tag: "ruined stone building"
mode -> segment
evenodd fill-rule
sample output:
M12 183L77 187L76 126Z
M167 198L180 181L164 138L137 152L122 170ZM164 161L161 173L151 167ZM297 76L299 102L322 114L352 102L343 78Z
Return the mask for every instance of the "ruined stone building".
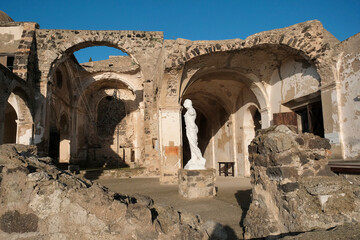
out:
M182 103L187 98L192 100L197 113L197 124L199 128L199 145L206 159L208 167L218 168L218 162L234 162L236 176L249 176L248 146L257 129L283 123L297 126L300 131L309 132L330 139L333 159L352 160L360 159L360 33L340 43L316 20L297 24L289 27L263 32L241 39L215 41L165 40L162 32L128 31L97 31L42 29L35 22L15 22L4 13L0 11L0 143L35 144L42 155L49 155L60 162L89 167L142 167L150 174L159 176L163 183L176 181L177 172L189 158L189 151L184 134L183 112ZM115 56L105 60L79 64L72 53L91 46L106 46L120 49L129 56Z

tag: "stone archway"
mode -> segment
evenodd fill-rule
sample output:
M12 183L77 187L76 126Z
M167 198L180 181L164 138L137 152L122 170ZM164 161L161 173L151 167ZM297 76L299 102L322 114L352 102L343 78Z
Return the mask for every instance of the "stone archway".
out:
M16 134L16 139L15 143L28 145L34 143L33 128L33 119L31 111L29 105L29 101L26 93L20 88L16 87L10 95L8 99L8 103L13 107L16 113L17 117L16 123L17 127Z
M132 81L130 86L128 85L129 79L122 79L127 76L124 76L114 73L110 74L98 74L86 80L75 106L77 110L76 116L77 148L77 154L79 156L79 164L96 167L107 167L136 166L142 163L143 141L141 129L143 125L143 116L140 108L140 104L142 100L142 91L141 86L136 81ZM117 77L108 79L109 76Z
M153 79L157 76L156 69L158 59L163 43L163 32L129 31L97 31L75 30L53 30L37 29L36 34L39 64L39 69L41 73L40 92L46 99L42 104L42 108L37 109L37 114L39 123L35 126L39 129L44 127L45 131L42 139L41 137L42 145L47 146L49 134L48 117L50 111L48 102L51 95L51 88L47 87L53 83L53 77L59 65L71 58L73 53L78 50L88 47L97 46L104 46L116 48L128 54L134 63L140 67L141 84L147 81L143 86L150 89L154 87ZM75 111L71 116L72 126L77 128L73 122L77 123ZM72 137L72 149L78 149L79 144ZM150 109L154 107L146 101L147 109ZM146 124L150 126L152 119L147 119ZM147 133L146 137L151 139L151 135ZM151 134L154 135L155 131L151 128ZM80 76L73 76L74 80ZM71 154L77 155L76 151ZM137 95L143 92L136 92ZM130 76L133 73L129 72Z
M163 39L163 32L129 31L111 31L63 30L44 30L40 29L36 31L37 44L42 44L38 51L39 59L46 59L46 62L39 61L39 68L42 72L42 79L51 81L52 73L57 67L62 62L75 51L88 47L95 46L105 46L117 48L126 53L138 64L141 66L145 78L150 79L152 74L155 69L151 69L151 65L156 63L158 55L162 47Z
M249 168L249 164L245 164L246 156L246 147L244 142L249 139L244 139L245 133L244 125L249 125L246 121L254 121L251 119L242 118L249 105L259 106L258 96L251 90L248 84L249 80L243 80L244 76L234 71L218 69L194 75L190 81L183 81L188 86L180 86L183 90L181 98L182 103L186 99L192 99L194 108L198 110L200 117L197 122L199 130L198 138L199 144L204 154L205 159L207 159L207 167L214 168L218 170L219 166L218 162L233 162L235 165L235 175L240 176L248 176L249 169L245 171L245 168ZM183 148L186 149L186 141L183 134ZM266 97L262 96L262 102L266 102ZM184 163L187 159L183 159Z
M225 148L226 144L231 145L226 154L219 154L219 157L214 156L214 151L210 154L214 160L224 155L227 160L237 162L237 159L245 160L246 147L243 141L244 135L244 130L239 128L243 126L243 118L238 115L244 113L246 104L251 103L255 105L258 110L257 116L260 115L262 128L269 127L272 123L273 109L284 111L285 107L279 107L283 102L274 104L274 95L272 89L272 82L281 67L288 57L295 60L289 65L300 64L304 70L306 76L310 74L315 63L314 48L307 52L302 48L296 45L287 44L283 42L286 37L280 34L277 40L272 38L275 34L270 37L263 33L263 39L259 36L250 37L246 41L238 40L199 42L185 42L180 44L187 44L186 52L174 53L173 57L180 54L177 62L165 67L164 82L162 86L160 117L162 163L164 171L161 176L161 181L167 182L167 176L171 177L176 176L176 169L170 170L168 165L181 167L181 150L175 151L177 147L181 149L183 141L181 134L181 118L181 104L184 98L190 98L191 94L195 99L194 105L198 105L199 112L217 112L209 110L213 108L214 104L201 103L209 95L219 103L227 113L223 114L226 119L219 127L223 133L223 138L215 139L213 146L221 146L217 149ZM213 79L231 80L242 84L247 91L230 92L237 87L223 87L219 80L216 88L208 77L213 75ZM236 172L244 176L248 174L247 167L238 164ZM180 134L168 134L168 129L173 129L178 125ZM197 86L201 81L208 81L208 85L204 83L201 87ZM212 105L206 110L202 109L207 105ZM215 91L207 89L212 85ZM217 116L213 115L205 113L205 115ZM231 100L234 96L239 97Z

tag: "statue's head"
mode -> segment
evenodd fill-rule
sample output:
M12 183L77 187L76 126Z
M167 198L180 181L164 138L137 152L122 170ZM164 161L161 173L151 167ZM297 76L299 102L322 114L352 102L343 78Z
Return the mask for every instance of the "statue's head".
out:
M192 107L192 101L190 99L186 99L183 104L184 107L188 109L190 107Z

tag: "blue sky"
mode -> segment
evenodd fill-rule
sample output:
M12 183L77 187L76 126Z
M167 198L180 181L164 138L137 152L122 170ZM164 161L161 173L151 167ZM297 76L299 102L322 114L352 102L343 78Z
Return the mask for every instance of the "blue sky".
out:
M102 1L90 0L86 1L66 0L59 1L49 0L21 0L5 1L0 4L0 10L5 12L16 21L33 21L39 23L41 29L69 29L104 30L130 30L163 31L166 39L186 38L192 40L215 40L239 38L244 39L248 36L258 32L284 27L310 20L317 19L321 21L326 29L341 41L346 39L360 31L360 0L330 0L326 1L292 0L270 0L266 1L260 0L247 1L239 0L158 0L108 0ZM92 52L76 55L80 62L87 61L90 55L95 60L106 59L108 54L117 54L117 52L107 51L101 47L99 51L94 47Z

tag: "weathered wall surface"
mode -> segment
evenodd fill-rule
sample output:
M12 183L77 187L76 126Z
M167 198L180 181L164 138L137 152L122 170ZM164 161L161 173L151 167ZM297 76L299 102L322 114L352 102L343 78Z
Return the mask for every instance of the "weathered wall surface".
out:
M257 238L291 232L303 232L318 228L328 228L341 225L345 222L360 221L360 188L340 176L335 175L327 166L330 146L329 141L311 134L296 134L283 124L259 131L249 148L251 167L252 201L244 221L246 238Z
M338 95L340 99L339 118L341 129L343 145L343 155L344 159L352 160L350 159L359 160L360 158L360 142L359 138L360 130L360 33L342 42L337 46L336 50L338 53L338 68L339 84Z
M8 24L2 24L0 27L0 53L12 54L16 53L17 50L20 43L21 38L23 30L23 26L20 24L10 23L6 23Z
M272 113L278 113L282 112L291 111L286 107L282 104L294 99L297 99L314 93L320 90L321 82L320 77L315 67L310 64L304 59L297 59L293 57L288 58L283 60L279 68L275 70L270 80L271 91L269 91L270 101Z

